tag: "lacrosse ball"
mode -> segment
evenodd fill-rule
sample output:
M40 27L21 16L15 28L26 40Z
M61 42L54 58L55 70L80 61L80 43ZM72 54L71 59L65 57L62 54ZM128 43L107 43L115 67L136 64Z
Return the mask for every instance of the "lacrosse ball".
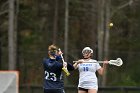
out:
M110 23L109 26L112 27L113 25L113 23Z

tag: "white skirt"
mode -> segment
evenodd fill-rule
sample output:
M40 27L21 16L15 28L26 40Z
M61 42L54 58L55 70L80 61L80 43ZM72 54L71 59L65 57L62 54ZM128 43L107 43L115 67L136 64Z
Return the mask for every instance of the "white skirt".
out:
M82 81L84 82L79 82L78 87L80 87L86 89L94 89L98 90L98 86L97 82L87 81Z

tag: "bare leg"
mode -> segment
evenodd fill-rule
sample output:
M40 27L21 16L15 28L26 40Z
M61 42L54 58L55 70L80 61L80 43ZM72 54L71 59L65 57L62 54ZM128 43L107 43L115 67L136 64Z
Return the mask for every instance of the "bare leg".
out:
M78 89L78 93L87 93L87 91L79 90Z
M97 93L97 90L95 89L90 89L89 88L88 93Z

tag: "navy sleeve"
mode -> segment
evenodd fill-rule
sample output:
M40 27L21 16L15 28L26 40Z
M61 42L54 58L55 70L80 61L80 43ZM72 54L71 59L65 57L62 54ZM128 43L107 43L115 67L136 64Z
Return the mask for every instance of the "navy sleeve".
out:
M68 63L67 64L67 69L70 71L74 70L74 68L72 64Z
M61 56L56 56L56 61L58 61L62 59Z
M74 68L72 64L68 63L67 62L67 67L69 71L75 70L74 69ZM57 61L62 60L61 56L56 56L56 59ZM63 65L62 64L62 66L63 66Z

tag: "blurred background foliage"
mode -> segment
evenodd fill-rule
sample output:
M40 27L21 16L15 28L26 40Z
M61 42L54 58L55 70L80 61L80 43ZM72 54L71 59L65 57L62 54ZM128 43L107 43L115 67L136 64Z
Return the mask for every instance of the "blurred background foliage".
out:
M18 0L18 3L15 3L17 16L17 53L16 66L15 70L18 70L20 73L20 85L42 85L43 79L43 71L42 62L43 58L47 56L47 48L49 45L54 43L60 47L64 52L65 28L65 0ZM110 37L109 38L109 43L108 60L113 59L117 59L115 58L119 57L123 59L124 63L121 67L112 66L108 66L107 70L107 74L106 85L109 86L140 86L140 81L139 77L140 77L139 69L140 61L139 63L140 57L140 11L139 13L140 5L140 0L111 0L110 5L110 10L112 14L110 18L110 22L112 22L113 26L109 28ZM69 0L69 23L68 30L69 28L68 37L68 62L72 63L73 60L77 60L80 58L82 58L81 51L84 47L89 46L94 49L94 56L93 58L98 60L98 46L98 31L99 9L100 3L98 3L98 0ZM8 68L8 11L7 13L8 7L8 0L0 0L0 60L0 70L7 70ZM77 85L78 81L78 71L76 70L71 72L71 76L67 77L67 85ZM118 9L119 6L128 2L131 1L133 2L131 4L121 9ZM104 57L102 60L106 59Z

